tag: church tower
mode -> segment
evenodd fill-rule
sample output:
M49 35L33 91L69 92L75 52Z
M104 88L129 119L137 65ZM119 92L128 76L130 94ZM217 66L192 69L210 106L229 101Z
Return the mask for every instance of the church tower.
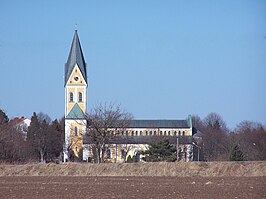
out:
M74 35L71 47L67 62L65 65L65 71L64 75L65 81L64 80L65 94L65 136L64 157L64 161L68 161L71 152L73 154L78 158L82 158L83 148L83 136L86 131L86 125L87 125L85 117L86 109L86 96L88 83L87 82L87 73L85 60L82 51L78 35L76 29Z

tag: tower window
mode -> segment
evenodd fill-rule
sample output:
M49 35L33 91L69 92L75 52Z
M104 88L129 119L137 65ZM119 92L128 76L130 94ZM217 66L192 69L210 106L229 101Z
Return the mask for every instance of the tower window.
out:
M78 136L78 128L76 126L74 129L75 136Z
M70 92L69 95L70 100L68 101L73 102L73 92Z
M82 102L82 93L80 92L79 91L78 96L79 102Z

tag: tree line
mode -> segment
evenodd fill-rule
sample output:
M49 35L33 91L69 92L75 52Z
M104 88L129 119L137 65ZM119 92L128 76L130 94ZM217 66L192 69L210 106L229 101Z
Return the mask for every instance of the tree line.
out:
M33 114L30 125L28 129L21 128L21 126L15 121L20 119L10 120L4 111L0 109L0 161L13 163L34 162L42 162L59 161L60 156L62 152L62 148L64 140L64 120L62 119L59 121L56 119L52 122L49 116L43 113L38 114L34 113Z
M244 121L237 125L235 129L231 130L227 127L225 122L219 114L215 113L211 113L202 119L198 116L193 116L192 121L193 121L193 125L196 129L200 130L203 134L202 140L199 141L198 144L200 152L200 159L206 161L220 161L241 160L252 161L256 160L259 161L266 160L266 128L262 124L255 122L248 121Z
M194 156L194 160L197 160L199 154L199 161L218 161L241 160L253 161L256 160L266 160L266 128L262 124L249 121L244 121L237 125L235 129L231 130L227 127L225 122L219 114L215 113L211 113L202 119L198 116L192 116L193 126L202 132L202 138L195 139ZM52 121L49 116L43 113L33 113L30 125L27 131L27 135L23 134L24 129L17 128L8 117L4 111L0 109L0 161L9 162L30 162L28 161L42 162L59 161L63 152L64 136L64 119ZM107 105L98 105L87 115L88 127L91 130L87 132L89 139L93 141L95 158L99 163L104 162L104 158L106 151L106 144L115 141L116 136L116 131L109 130L115 127L119 127L122 133L128 125L133 116L120 108L122 107L113 104ZM145 161L175 161L175 147L171 146L166 140L160 143L152 143L149 148L145 153L146 156ZM126 155L130 149L124 151Z

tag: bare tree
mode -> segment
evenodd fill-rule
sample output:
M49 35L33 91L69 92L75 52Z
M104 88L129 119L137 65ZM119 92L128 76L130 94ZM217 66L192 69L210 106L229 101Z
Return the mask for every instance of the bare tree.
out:
M198 115L193 115L192 118L192 126L201 131L205 130L204 129L204 125L201 119Z
M118 137L125 129L129 127L132 116L131 114L121 109L121 106L113 103L108 104L100 104L95 107L87 117L88 122L88 126L87 135L91 143L94 144L96 153L97 161L99 163L104 162L105 155L106 149L107 144L111 143L114 139Z
M77 136L79 137L75 137L75 139L72 139L67 143L62 144L64 145L63 147L65 148L64 151L67 152L68 158L67 162L69 159L71 162L76 161L80 161L82 157L80 156L77 157L74 152L74 149L77 144L83 141L81 136ZM72 129L71 127L71 131L75 131Z
M43 112L40 112L37 114L38 120L40 123L44 121L45 119L46 123L50 124L52 120L50 117L50 116Z
M266 160L266 129L262 124L249 121L244 121L239 124L235 130L234 138L234 142L239 145L240 150L244 152L244 158L247 160Z
M24 135L21 129L22 128L17 128L16 123L11 120L10 122L6 114L1 109L0 111L0 161L13 162L23 162L27 159L26 152L26 143L24 139Z
M230 146L228 138L228 130L224 121L221 116L216 113L210 113L203 121L204 128L203 133L204 131L204 143L203 141L204 147L204 158L209 161L225 160L229 160Z

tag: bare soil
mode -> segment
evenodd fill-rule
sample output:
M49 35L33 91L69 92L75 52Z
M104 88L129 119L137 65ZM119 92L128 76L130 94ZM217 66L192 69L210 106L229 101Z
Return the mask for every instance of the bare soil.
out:
M29 199L36 198L205 198L203 199L223 198L227 199L234 198L256 198L261 199L266 198L266 177L157 177L128 177L80 176L2 176L0 179L0 198L25 198Z

